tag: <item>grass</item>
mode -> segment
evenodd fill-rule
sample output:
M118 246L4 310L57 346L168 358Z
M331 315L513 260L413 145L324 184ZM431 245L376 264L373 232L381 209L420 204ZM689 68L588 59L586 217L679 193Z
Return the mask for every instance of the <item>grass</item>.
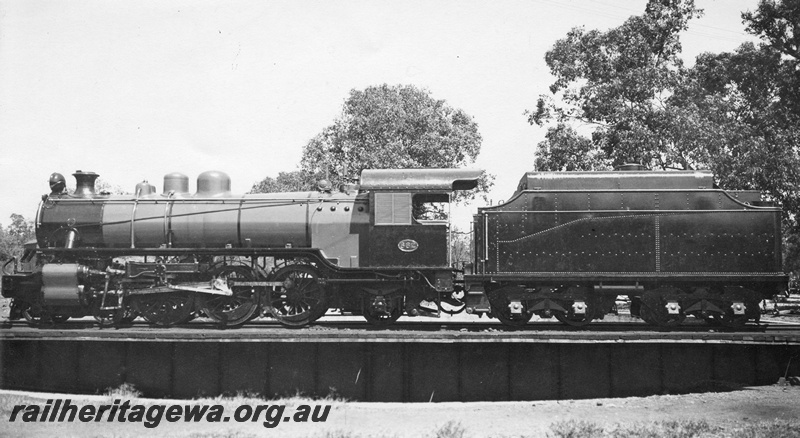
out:
M592 423L580 421L570 421L554 423L551 427L551 432L547 434L548 438L716 438L800 438L800 420L791 421L773 420L774 421L752 423L741 426L723 427L711 425L704 421L673 421L633 424L634 425L617 425L607 428Z
M136 399L141 397L142 393L136 389L134 385L129 383L122 383L119 387L115 388L108 388L105 394L111 399Z
M445 424L435 431L435 438L464 438L466 430L461 424L453 421L450 421Z

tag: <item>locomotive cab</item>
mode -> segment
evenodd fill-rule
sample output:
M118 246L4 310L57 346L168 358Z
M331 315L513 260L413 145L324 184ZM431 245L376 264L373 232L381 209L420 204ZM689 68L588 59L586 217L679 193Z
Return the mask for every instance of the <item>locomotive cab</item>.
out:
M362 172L361 189L369 191L370 216L369 235L364 250L368 251L367 266L391 268L450 268L450 241L449 206L452 192L459 190L470 190L476 187L481 171L468 169L404 169L400 170L366 170Z

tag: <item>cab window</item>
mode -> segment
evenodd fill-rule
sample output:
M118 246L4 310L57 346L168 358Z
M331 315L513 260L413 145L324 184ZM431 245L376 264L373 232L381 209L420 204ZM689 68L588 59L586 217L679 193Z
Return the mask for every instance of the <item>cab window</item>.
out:
M449 207L449 194L414 194L412 204L413 216L416 223L425 224L429 224L446 223L448 219Z
M383 193L377 192L374 197L375 203L375 225L388 225L437 224L447 223L449 210L449 194L437 194Z

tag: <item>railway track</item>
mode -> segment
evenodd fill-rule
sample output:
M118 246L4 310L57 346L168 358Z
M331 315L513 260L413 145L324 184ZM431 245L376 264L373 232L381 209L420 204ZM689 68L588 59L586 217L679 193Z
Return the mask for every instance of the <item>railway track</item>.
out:
M699 339L752 340L754 335L767 336L783 336L800 342L800 323L765 317L759 324L750 323L737 329L710 326L701 321L687 321L682 326L666 328L652 326L630 318L617 317L617 320L598 321L584 327L571 327L552 321L534 321L521 328L509 328L494 320L487 319L466 321L462 319L438 320L423 320L403 317L390 327L374 327L359 317L341 316L326 316L310 327L287 329L272 319L256 319L234 329L221 327L212 321L202 318L169 329L154 327L140 319L120 327L102 328L90 317L58 323L41 323L33 326L25 321L5 321L0 326L0 339L24 338L31 339L56 337L67 339L153 339L161 337L167 340L182 339L216 340L225 339L268 339L276 337L309 341L316 339L336 339L357 341L366 337L385 339L406 337L423 340L447 339L453 337L479 337L488 341L492 339L521 340L528 338L543 340L550 338L578 341L637 340L652 340L661 338L673 341Z

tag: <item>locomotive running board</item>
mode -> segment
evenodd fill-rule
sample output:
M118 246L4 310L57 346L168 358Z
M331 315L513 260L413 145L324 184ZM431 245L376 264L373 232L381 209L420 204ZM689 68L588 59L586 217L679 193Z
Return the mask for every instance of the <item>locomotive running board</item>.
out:
M136 295L144 295L166 293L177 291L184 291L201 293L215 295L232 296L232 292L215 289L211 289L203 287L184 286L167 284L162 286L150 288L129 289L129 295L133 296ZM200 284L204 285L207 283L202 283Z
M204 288L185 286L175 285L171 285L167 284L166 287L172 290L187 291L207 294L227 296L232 296L234 292L215 289Z
M228 291L217 289L212 289L205 287L198 287L207 285L207 283L196 283L193 285L175 285L169 284L153 288L131 289L129 295L140 295L166 293L176 291L183 291L224 296L233 296L232 291ZM277 281L234 281L232 286L257 287L272 287L274 291L278 287L283 287L283 282Z
M284 281L233 281L233 286L241 286L262 287L280 287L284 285Z

